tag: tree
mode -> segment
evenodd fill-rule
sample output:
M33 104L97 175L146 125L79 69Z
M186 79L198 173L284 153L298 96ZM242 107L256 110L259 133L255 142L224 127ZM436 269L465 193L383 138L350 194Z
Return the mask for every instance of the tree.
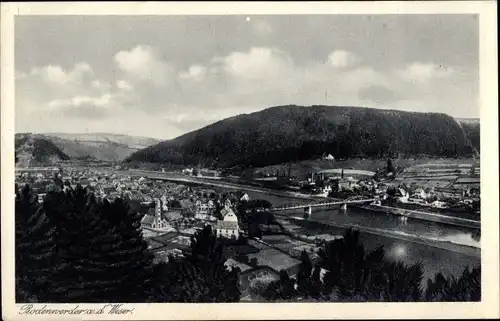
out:
M191 254L185 259L170 257L167 263L163 264L157 268L159 274L158 279L156 292L158 302L238 302L240 297L239 282L238 273L239 269L231 268L230 270L224 265L225 261L222 244L217 239L210 226L208 225L203 230L199 231L192 237L191 248Z
M140 230L140 214L129 212L128 205L122 200L118 199L111 203L107 201L98 201L93 194L79 186L74 190L48 194L44 204L45 212L57 223L55 237L58 258L63 267L53 281L57 289L56 301L61 302L142 302L148 300L151 283L152 258L142 237Z
M395 197L395 196L397 192L397 190L395 186L389 186L387 189L386 193L388 196Z
M389 157L387 160L387 173L395 173L395 169L392 163L392 161Z
M250 238L255 237L261 238L263 234L263 233L258 222L251 222L249 225L248 231L248 235Z
M303 296L307 296L311 290L311 274L313 267L312 263L306 251L302 251L300 259L301 261L299 268L299 271L297 275L297 289L299 293Z
M313 299L318 300L321 298L322 289L321 272L321 268L320 266L316 266L313 270L313 272L311 276L309 287L308 296Z
M212 268L208 268L194 264L191 260L184 258L179 258L171 256L166 263L160 263L156 268L157 281L155 289L157 302L188 302L192 303L196 302L200 303L207 302L238 302L240 294L237 281L238 279L237 274L240 269L235 269L227 270L220 262L212 265Z
M361 290L361 283L363 275L363 262L365 253L364 248L359 239L359 231L347 230L344 234L343 238L326 244L324 248L319 253L321 260L321 265L328 270L324 277L325 286L324 290L327 292L337 291L341 297L348 297L352 296Z
M53 223L46 215L37 200L37 196L27 184L20 191L16 187L15 210L15 247L16 249L15 262L16 303L25 303L46 302L50 301L53 290L51 281L54 274L59 267L56 261L55 252L54 237L55 227Z
M413 302L420 301L422 293L421 285L423 277L423 270L421 264L419 263L411 265L406 265L401 262L390 262L392 263L385 262L384 265L385 285L386 285L379 300L387 302Z
M266 300L271 301L285 301L293 299L297 297L298 293L295 288L295 280L292 278L290 278L285 270L281 270L279 274L280 278L276 281L270 283L266 290L261 294Z
M426 301L439 301L456 302L481 301L481 267L477 267L470 270L467 267L463 272L461 276L457 278L452 276L446 278L441 273L437 273L433 279L429 279L427 283L427 288L425 294Z
M182 206L179 200L175 199L173 200L169 200L167 203L168 208L173 208L178 209L182 208Z
M421 292L420 286L423 273L420 264L408 266L401 263L389 263L385 259L383 247L379 247L367 254L360 240L359 231L347 230L343 238L326 244L324 249L320 251L321 264L327 271L324 276L323 294L336 300L345 301L416 301L420 298Z
M266 275L259 276L251 280L249 286L249 292L253 300L258 300L263 298L263 294L269 286L274 280L274 278L269 274L264 274Z
M248 263L249 263L249 265L254 267L258 266L258 262L257 258L254 257L250 259Z
M117 197L110 205L108 210L106 201L101 204L104 213L108 213L107 218L110 222L109 227L117 229L106 240L116 239L115 235L119 236L119 243L111 242L112 250L99 249L94 243L94 252L97 253L101 250L102 255L107 256L107 261L112 262L108 268L113 268L113 272L122 275L126 280L121 280L118 289L120 293L119 297L121 302L146 302L152 300L150 290L152 286L153 278L153 256L148 250L148 246L142 236L140 225L142 215L136 212L132 212L127 201Z

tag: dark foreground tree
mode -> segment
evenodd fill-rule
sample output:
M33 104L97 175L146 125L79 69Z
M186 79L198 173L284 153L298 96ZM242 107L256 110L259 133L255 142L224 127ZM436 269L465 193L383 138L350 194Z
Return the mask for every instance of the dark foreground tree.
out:
M323 267L328 270L324 278L325 283L324 292L328 297L343 301L383 301L387 302L396 301L419 301L421 294L420 286L423 276L423 271L420 264L406 265L400 262L388 262L385 258L383 247L379 247L371 252L367 253L362 245L358 231L348 230L344 235L343 239L336 240L326 245L324 251L320 252Z
M298 294L299 294L295 288L295 283L296 283L295 279L289 277L289 276L285 270L281 270L279 276L279 280L270 283L267 288L262 294L262 297L269 301L284 301L291 300L297 298Z
M394 173L395 175L395 169L392 163L392 160L389 158L387 161L387 167L386 169L387 173Z
M479 266L471 270L465 269L460 277L457 278L453 276L447 277L443 276L441 273L437 273L434 278L428 280L425 296L426 301L466 302L471 301L481 301L481 270Z
M53 239L55 227L45 214L37 199L37 194L27 185L20 190L16 188L15 211L15 246L16 250L15 261L15 281L16 303L41 302L45 302L49 301L52 293L52 276L57 268L55 264L54 245Z
M311 289L311 284L312 280L311 275L313 269L313 265L311 261L309 256L306 251L303 251L300 258L301 262L299 267L299 271L297 275L297 289L300 295L307 296Z
M54 284L57 288L57 293L54 298L55 302L142 302L148 300L148 288L151 283L151 270L152 258L147 251L147 247L140 234L138 216L128 211L128 206L119 199L112 203L97 200L94 195L79 185L75 190L71 189L65 192L57 192L49 193L44 202L45 212L57 223L55 237L57 257L61 268L58 274L54 276Z
M108 221L109 227L115 232L107 233L102 233L101 243L108 243L108 248L101 249L94 245L94 252L97 258L99 251L102 256L108 256L107 262L111 262L115 275L120 275L117 279L118 283L117 291L121 292L118 296L122 302L147 302L153 300L150 293L153 285L153 255L148 251L148 247L142 236L140 228L140 221L142 216L136 212L130 211L130 207L127 201L118 198L111 203L103 200L102 207L102 212L108 214L104 217Z
M162 263L156 267L157 275L156 299L160 302L238 302L240 298L239 281L238 275L239 269L227 268L224 264L226 260L223 254L223 246L217 239L215 234L210 226L206 226L205 228L195 234L191 241L191 253L185 258L176 258L170 256L167 263Z

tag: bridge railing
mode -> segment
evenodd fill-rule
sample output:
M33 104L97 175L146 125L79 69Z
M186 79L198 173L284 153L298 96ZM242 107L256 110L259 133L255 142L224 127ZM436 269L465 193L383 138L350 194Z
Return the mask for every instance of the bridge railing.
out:
M333 204L340 204L354 202L370 202L375 200L376 199L371 199L360 197L356 197L356 199L334 200L328 200L319 202L309 203L290 203L271 207L271 210L276 210L287 209L297 207L303 207L305 208L311 206L313 207L317 206Z

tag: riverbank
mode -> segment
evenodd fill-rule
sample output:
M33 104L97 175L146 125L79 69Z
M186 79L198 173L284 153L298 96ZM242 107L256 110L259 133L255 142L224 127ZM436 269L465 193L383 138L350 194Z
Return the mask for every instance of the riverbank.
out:
M368 204L370 205L355 205L356 207L367 210L371 211L400 216L418 219L433 222L464 227L475 229L481 229L481 222L478 220L473 220L459 217L455 216L447 215L425 211L395 207L384 206L382 205Z
M337 228L344 229L353 228L365 233L407 241L457 253L471 257L480 258L481 254L481 250L480 248L465 244L459 244L449 240L447 241L438 239L438 237L432 238L420 235L414 235L400 231L393 231L377 228L364 226L357 224L346 224L335 222L321 220L309 219L306 220L298 216L276 215L281 218L290 220L299 225L304 226L303 222L311 222Z

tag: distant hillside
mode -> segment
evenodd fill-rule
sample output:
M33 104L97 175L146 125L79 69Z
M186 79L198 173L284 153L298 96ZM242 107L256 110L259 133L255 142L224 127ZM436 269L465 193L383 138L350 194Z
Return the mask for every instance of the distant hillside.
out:
M136 152L126 159L127 162L145 162L228 167L236 166L257 167L316 158L327 152L338 158L360 157L377 157L397 152L404 156L425 155L446 157L471 155L473 150L460 125L449 115L434 113L417 113L356 107L340 107L318 106L307 107L293 106L278 106L254 113L241 115L225 119L172 140L165 141Z
M158 143L162 140L152 138L144 137L132 136L120 134L102 133L81 133L77 134L67 133L44 133L44 135L55 137L67 140L77 141L81 143L86 142L94 143L98 142L103 143L113 143L126 146L131 149L141 149Z
M129 136L125 135L107 134L72 134L59 133L55 134L16 134L16 141L22 137L31 137L49 142L59 149L69 159L92 159L106 161L121 161L135 152L150 145L158 143L159 140L151 138Z
M15 134L15 147L16 167L26 167L43 165L54 164L63 160L68 160L71 158L51 141L40 135L26 134Z

